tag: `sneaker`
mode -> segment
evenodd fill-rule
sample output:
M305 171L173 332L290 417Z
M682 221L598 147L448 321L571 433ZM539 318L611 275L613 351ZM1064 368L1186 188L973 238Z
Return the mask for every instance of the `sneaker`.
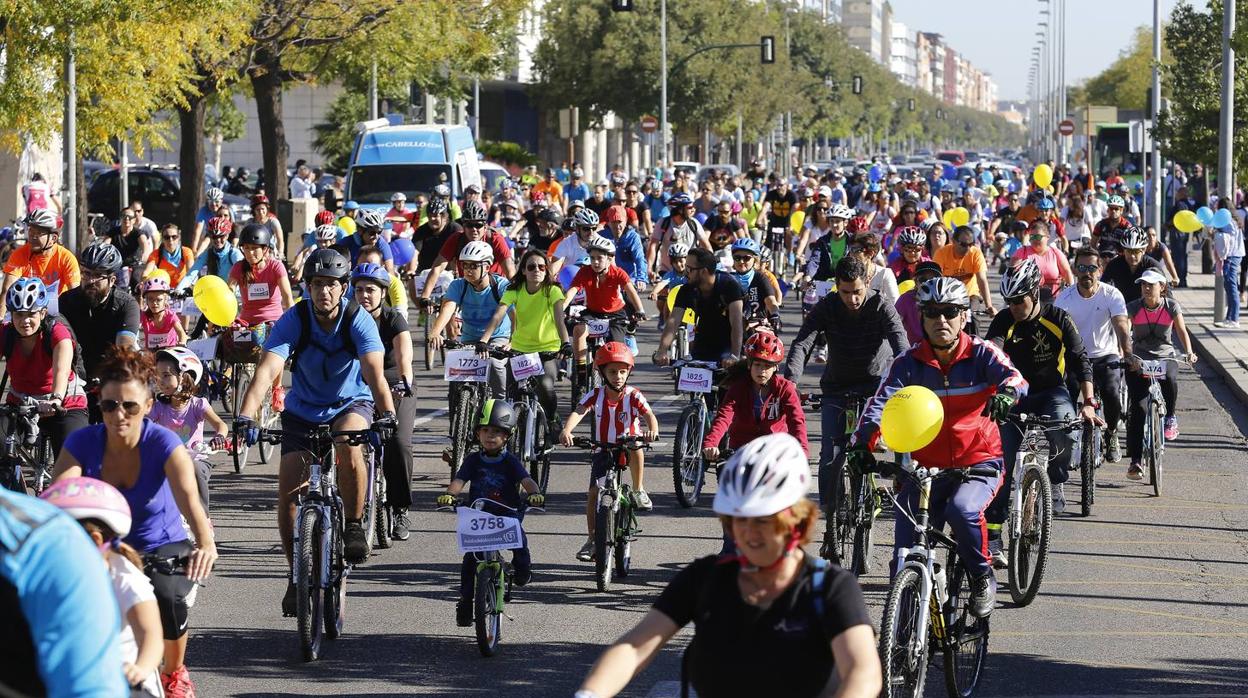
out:
M512 581L517 586L522 587L528 585L532 580L533 576L531 568L522 570L518 569L515 570Z
M463 600L459 600L456 605L456 623L458 627L470 627L473 623L473 611L471 603Z
M281 603L282 612L284 617L293 617L297 615L297 587L293 581L288 581L288 585Z
M172 672L159 674L166 698L195 698L196 694L187 669L185 665Z
M442 451L441 458L445 463L451 463L452 457L452 451L451 447L447 447Z
M970 610L973 615L979 618L987 618L991 613L995 604L996 582L995 577L991 571L984 575L971 580L971 587Z
M1116 433L1112 432L1108 432L1105 436L1106 449L1105 460L1108 462L1118 462L1121 458L1121 454L1119 442Z
M1053 501L1052 506L1054 515L1064 513L1066 506L1066 501L1064 493L1064 483L1062 484L1058 484L1053 490Z
M651 499L647 493L643 490L637 490L635 493L634 498L639 510L644 511L651 511L653 508L653 504Z
M368 559L369 551L366 533L360 521L348 521L345 526L342 535L344 546L344 555L346 563L352 565L362 564Z
M1179 432L1177 421L1177 416L1165 416L1164 423L1164 439L1167 441L1172 441L1178 438Z
M816 363L821 364L826 363L828 354L826 346L820 346L815 349L812 360Z
M1138 481L1143 479L1143 468L1139 462L1132 462L1129 466L1127 472L1127 479Z
M576 555L577 560L586 562L594 560L594 542L592 538L589 538L579 550Z
M1008 558L1004 551L1002 541L999 537L990 537L988 542L990 562L994 569L1008 569Z
M408 509L399 507L394 509L391 536L394 540L405 541L409 539L410 535L410 523L408 517Z

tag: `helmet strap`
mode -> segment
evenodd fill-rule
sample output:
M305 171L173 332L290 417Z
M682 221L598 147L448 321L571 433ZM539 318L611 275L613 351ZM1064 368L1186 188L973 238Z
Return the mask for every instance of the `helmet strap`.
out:
M754 566L735 544L736 558L740 565L741 571L750 572L768 572L780 566L786 558L791 557L800 544L801 532L796 524L791 529L783 551L775 561L764 566ZM791 511L791 507L787 507L785 511Z

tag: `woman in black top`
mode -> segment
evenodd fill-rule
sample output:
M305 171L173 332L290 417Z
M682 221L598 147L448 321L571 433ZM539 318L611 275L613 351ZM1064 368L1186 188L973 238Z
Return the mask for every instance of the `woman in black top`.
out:
M576 694L577 698L607 698L620 691L686 623L695 622L695 635L686 652L682 681L688 682L702 698L721 696L821 696L835 690L835 696L873 698L882 690L881 670L870 619L856 578L839 567L807 556L802 549L818 526L818 509L807 496L811 483L810 468L799 441L785 433L762 436L739 450L724 468L713 506L723 522L730 523L737 550L736 556L700 558L677 575L644 618L601 656Z

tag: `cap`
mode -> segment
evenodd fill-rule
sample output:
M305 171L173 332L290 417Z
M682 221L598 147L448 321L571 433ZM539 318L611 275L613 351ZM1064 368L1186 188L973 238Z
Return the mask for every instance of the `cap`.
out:
M1167 279L1162 273L1155 269L1148 269L1136 280L1136 284L1149 283L1167 284Z
M934 261L927 260L921 262L916 266L912 276L914 276L924 272L934 272L939 275L943 275L943 270L940 264Z

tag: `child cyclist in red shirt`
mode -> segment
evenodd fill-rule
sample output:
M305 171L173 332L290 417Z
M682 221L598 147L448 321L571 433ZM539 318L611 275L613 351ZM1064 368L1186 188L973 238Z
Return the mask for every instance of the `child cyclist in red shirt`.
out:
M641 321L645 319L641 300L627 273L614 263L616 247L613 241L601 235L594 235L586 246L591 263L580 267L565 295L568 298L575 298L579 289L585 292L585 314L601 318L625 318L625 299ZM573 347L579 370L587 365L586 346L587 325L581 324L574 327L573 335ZM625 342L626 336L623 330L612 326L610 338L615 342Z
M784 345L777 336L768 332L757 332L746 341L743 352L748 362L747 372L740 372L726 381L726 392L702 444L704 458L709 461L718 459L720 455L718 447L726 433L729 447L735 450L763 435L782 432L789 433L800 442L804 450L809 454L805 416L795 383L779 375L777 369L784 358Z
M560 435L560 441L565 447L573 444L572 432L590 410L594 411L594 440L616 444L624 437L642 435L648 442L658 439L658 421L642 393L626 383L634 367L634 358L630 349L621 342L613 341L605 344L595 353L595 364L602 374L603 385L587 393L570 415ZM609 453L599 452L594 455L586 506L588 539L577 554L577 560L592 561L597 492L596 480L604 476L611 465ZM640 510L649 511L654 507L643 487L644 458L642 450L628 450L627 454L629 467L634 486L636 503ZM641 419L645 419L645 429L641 427Z

